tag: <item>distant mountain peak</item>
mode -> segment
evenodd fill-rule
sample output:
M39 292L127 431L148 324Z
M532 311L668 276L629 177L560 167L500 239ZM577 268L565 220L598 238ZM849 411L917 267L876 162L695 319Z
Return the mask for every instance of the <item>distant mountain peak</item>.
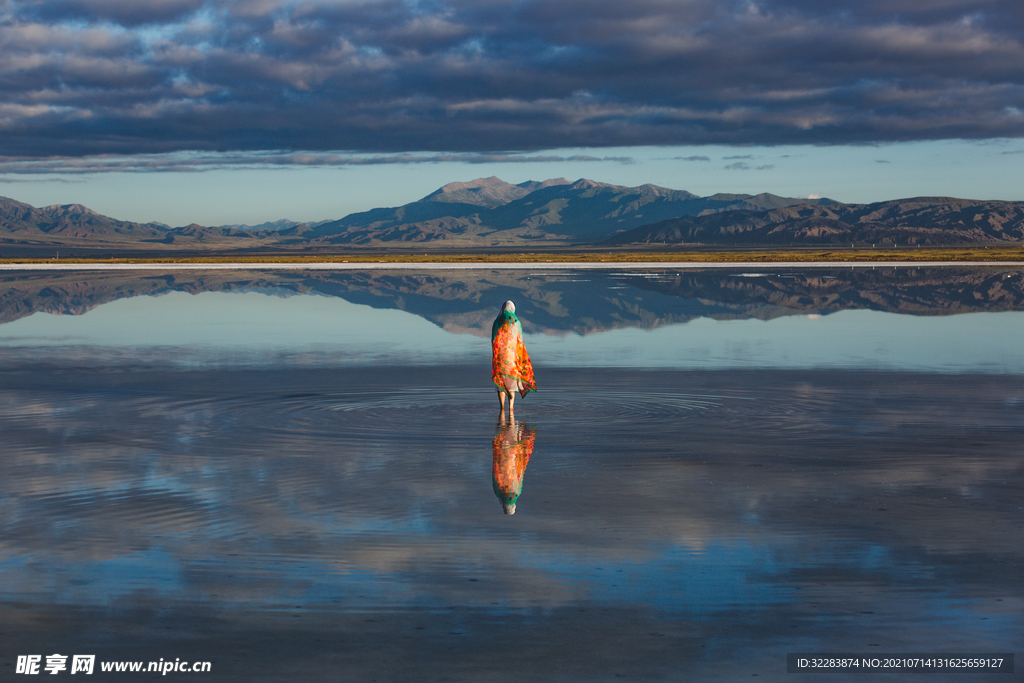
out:
M580 190L590 189L598 187L608 187L612 186L606 183L602 183L584 178L582 178L571 184L571 189Z
M504 205L521 198L539 189L559 185L566 185L570 183L563 178L546 180L541 182L529 181L516 185L506 182L495 176L480 178L466 182L450 182L421 200L425 202L436 202L466 204L490 208Z
M450 182L421 200L427 202L434 202L467 204L490 208L508 203L528 194L529 190L520 187L506 182L494 176L487 178L481 178L466 182Z
M464 190L469 190L491 188L506 188L512 185L495 176L491 176L486 178L480 178L466 182L456 181L446 184L436 192L454 192Z
M101 214L81 204L66 204L62 205L52 205L45 207L41 210L56 216L84 215L95 216L100 216Z
M637 187L628 187L581 178L570 185L570 189L576 191L600 190L617 192L627 195L635 195L641 197L650 197L669 198L676 200L687 198L697 198L695 194L685 191L671 189L648 183Z

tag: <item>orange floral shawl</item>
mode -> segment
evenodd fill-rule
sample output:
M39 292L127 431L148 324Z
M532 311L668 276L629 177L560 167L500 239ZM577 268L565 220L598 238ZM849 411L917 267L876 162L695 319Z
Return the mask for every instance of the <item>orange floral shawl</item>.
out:
M522 339L521 325L514 313L504 310L495 321L492 330L492 379L499 389L509 393L502 379L509 378L516 380L520 383L519 392L523 398L530 391L536 390L532 364Z

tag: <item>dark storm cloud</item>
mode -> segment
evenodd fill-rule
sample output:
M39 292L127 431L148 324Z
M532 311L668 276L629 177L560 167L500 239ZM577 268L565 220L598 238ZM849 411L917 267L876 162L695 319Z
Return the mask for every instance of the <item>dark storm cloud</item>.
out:
M558 148L678 144L837 144L956 138L1020 137L1024 132L1024 12L1018 0L848 0L839 4L799 0L723 3L711 0L563 1L452 0L448 2L319 0L136 0L0 0L0 154L9 160L173 152L332 151L388 155L411 152L502 153Z

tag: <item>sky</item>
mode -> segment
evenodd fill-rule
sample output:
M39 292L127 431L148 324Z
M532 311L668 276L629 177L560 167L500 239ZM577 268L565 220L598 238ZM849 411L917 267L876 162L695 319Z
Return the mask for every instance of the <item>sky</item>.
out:
M867 202L923 195L1024 201L1024 5L1018 0L630 0L0 0L0 194L37 206L77 202L116 218L173 225L255 223L280 219L315 221L417 200L446 183L495 175L509 182L579 177L633 187L647 183L698 193L743 192Z

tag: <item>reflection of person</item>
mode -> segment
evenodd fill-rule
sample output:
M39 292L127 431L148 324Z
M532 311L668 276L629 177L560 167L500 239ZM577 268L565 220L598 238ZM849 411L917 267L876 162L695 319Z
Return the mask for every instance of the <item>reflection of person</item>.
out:
M501 415L505 413L506 396L508 400L509 417L514 411L514 399L517 391L523 398L530 391L536 389L531 362L523 342L521 324L515 314L515 304L506 300L492 327L492 379L496 385L500 403Z
M502 504L505 514L512 515L516 510L516 502L522 491L524 473L533 450L536 430L511 418L508 422L500 419L497 432L492 443L493 457L492 482L493 489Z

